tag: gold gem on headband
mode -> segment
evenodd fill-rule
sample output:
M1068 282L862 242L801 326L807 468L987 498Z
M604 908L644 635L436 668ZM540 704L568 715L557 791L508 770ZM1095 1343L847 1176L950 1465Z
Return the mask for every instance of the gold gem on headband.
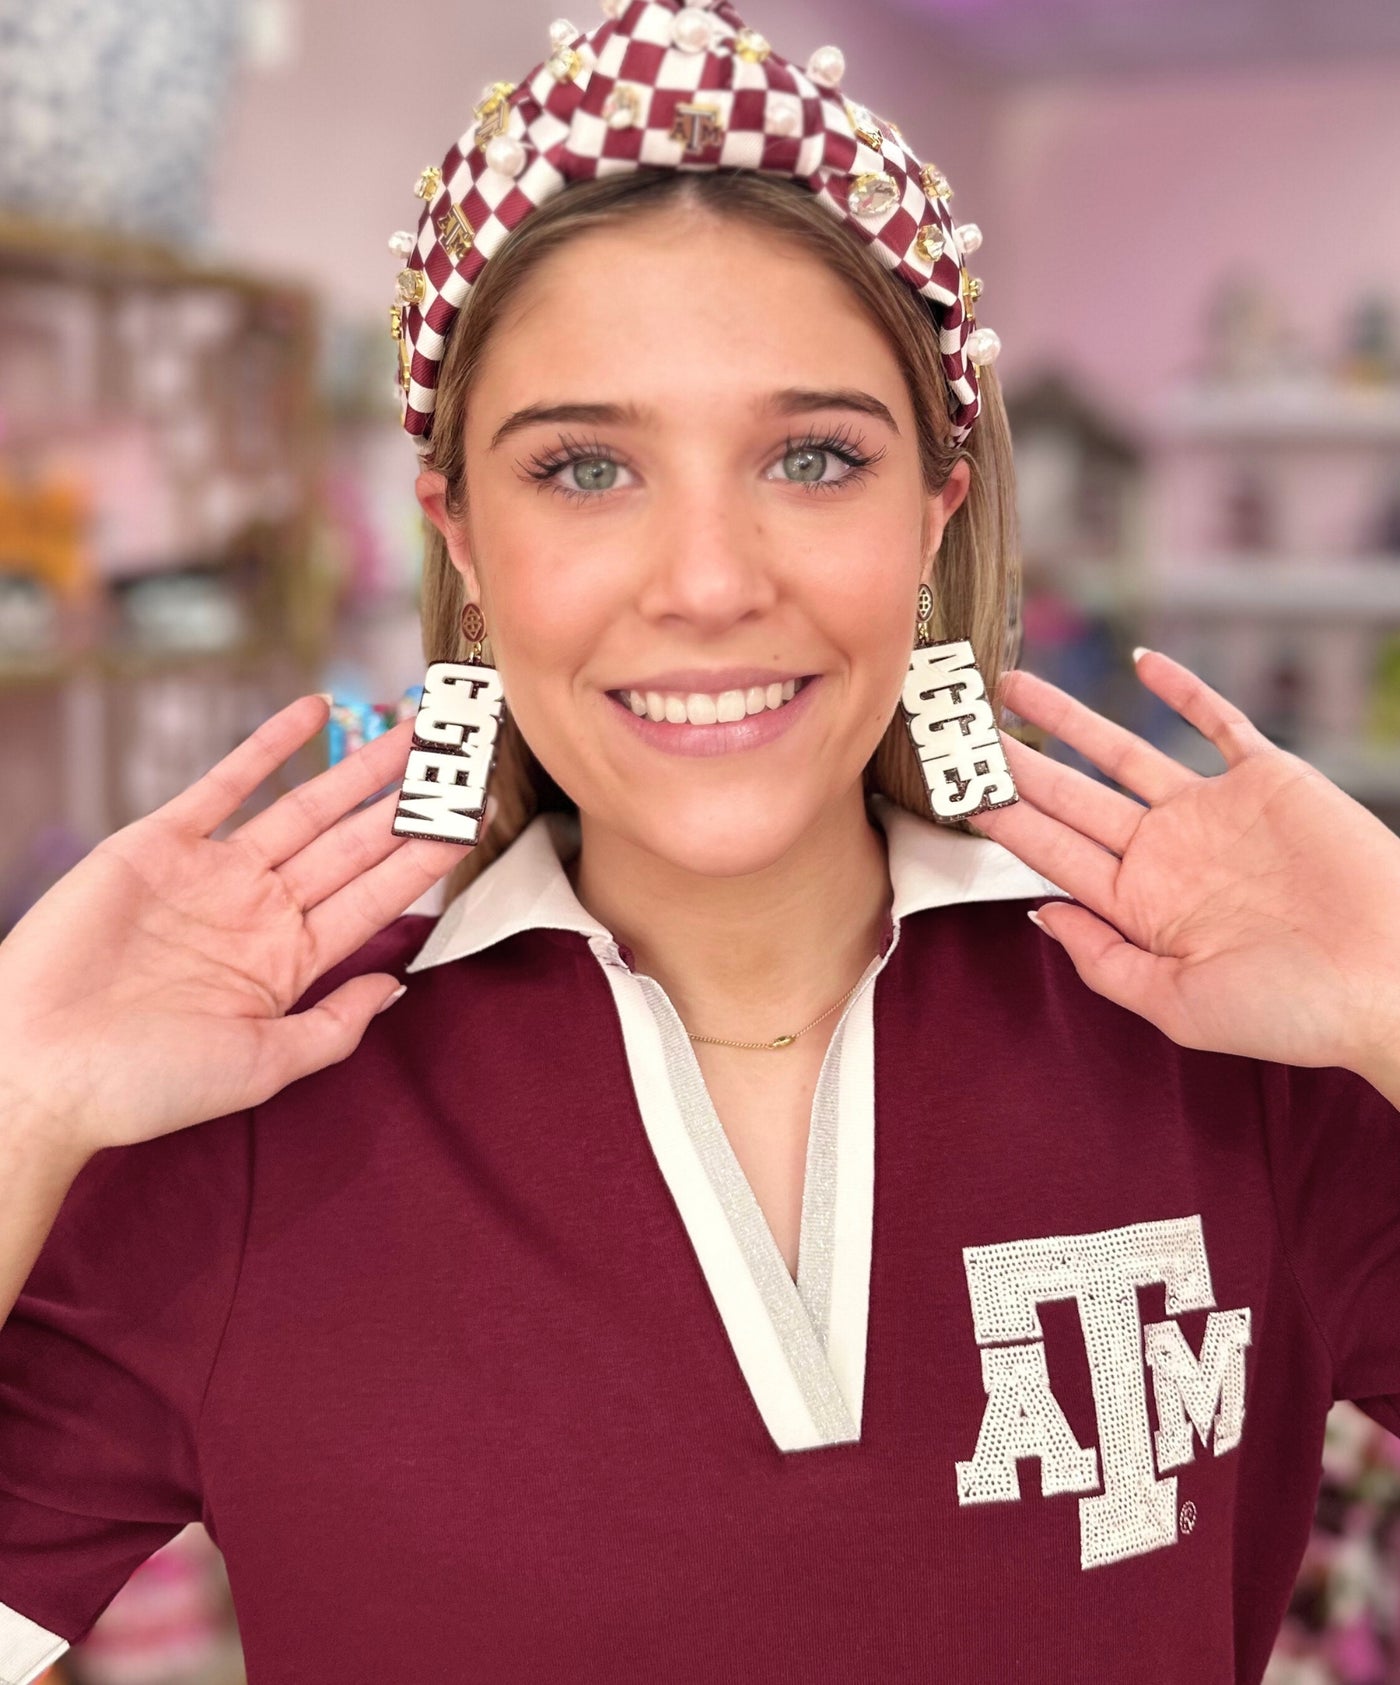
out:
M991 328L977 326L973 313L983 285L965 266L983 239L975 222L955 225L947 205L954 191L940 168L915 157L898 127L842 93L845 57L833 44L816 48L801 68L783 57L724 0L682 6L675 0L601 0L605 21L587 33L560 17L549 28L549 55L518 84L497 80L484 89L469 126L438 166L424 169L413 190L424 203L416 232L396 232L389 245L405 266L397 275L392 323L398 346L403 425L415 437L429 434L446 336L486 263L526 216L573 182L641 168L742 169L789 176L804 185L935 311L955 444L965 442L980 411L978 369L995 361L1001 341Z

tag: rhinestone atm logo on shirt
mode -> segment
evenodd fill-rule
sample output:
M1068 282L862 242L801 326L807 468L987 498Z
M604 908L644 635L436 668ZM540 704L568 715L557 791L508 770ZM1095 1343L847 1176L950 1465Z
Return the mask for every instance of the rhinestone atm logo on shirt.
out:
M1251 1340L1250 1308L1217 1311L1198 1215L1090 1233L963 1248L963 1254L987 1399L973 1456L955 1464L959 1503L964 1505L1020 1499L1017 1458L1039 1457L1043 1495L1091 1491L1079 1504L1082 1568L1099 1566L1173 1544L1178 1536L1177 1479L1158 1472L1183 1466L1194 1458L1193 1432L1219 1456L1239 1445L1244 1417L1245 1351ZM1098 1449L1081 1447L1050 1388L1038 1303L1069 1298L1078 1301L1100 1437ZM1193 1354L1176 1321L1141 1324L1136 1288L1163 1283L1168 1314L1209 1310L1200 1355ZM1151 1432L1143 1360L1151 1372L1158 1427Z

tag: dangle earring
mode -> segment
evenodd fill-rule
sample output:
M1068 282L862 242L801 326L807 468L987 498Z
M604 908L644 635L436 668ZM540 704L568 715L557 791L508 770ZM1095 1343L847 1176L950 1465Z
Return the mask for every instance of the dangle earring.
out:
M436 662L429 666L414 726L413 739L392 828L393 835L475 844L480 834L489 778L494 765L504 702L499 672L484 659L485 621L478 604L468 602L463 611L460 629L471 648L466 662Z
M920 583L917 605L918 633L902 695L906 725L926 783L932 814L939 820L963 819L1019 800L1001 743L1000 735L970 640L930 643L930 623L935 603L929 584Z

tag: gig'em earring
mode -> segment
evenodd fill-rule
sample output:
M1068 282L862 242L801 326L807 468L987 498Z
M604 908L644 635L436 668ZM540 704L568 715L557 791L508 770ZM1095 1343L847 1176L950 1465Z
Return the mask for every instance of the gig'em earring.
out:
M942 820L961 819L1013 803L1019 799L1001 744L1000 735L970 640L930 643L930 624L935 604L930 586L921 582L918 595L918 634L902 696L906 725L923 772L933 816Z
M392 829L393 835L475 844L479 837L490 775L494 765L504 702L499 672L484 660L485 621L477 604L468 602L462 613L462 633L472 647L466 662L435 662L428 668Z

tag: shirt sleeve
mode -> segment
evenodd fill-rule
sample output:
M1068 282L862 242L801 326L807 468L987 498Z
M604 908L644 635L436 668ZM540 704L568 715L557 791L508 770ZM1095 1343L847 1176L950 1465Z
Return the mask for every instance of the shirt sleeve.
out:
M0 1330L0 1685L26 1685L61 1653L84 1636L136 1568L192 1521L204 1519L197 1441L200 1408L232 1303L245 1242L251 1185L252 1114L239 1112L145 1142L98 1151L76 1177L11 1314Z
M1264 1063L1267 1143L1271 1177L1284 1248L1308 1309L1331 1356L1334 1399L1348 1399L1392 1432L1400 1433L1400 1113L1364 1078L1342 1067L1306 1068Z

